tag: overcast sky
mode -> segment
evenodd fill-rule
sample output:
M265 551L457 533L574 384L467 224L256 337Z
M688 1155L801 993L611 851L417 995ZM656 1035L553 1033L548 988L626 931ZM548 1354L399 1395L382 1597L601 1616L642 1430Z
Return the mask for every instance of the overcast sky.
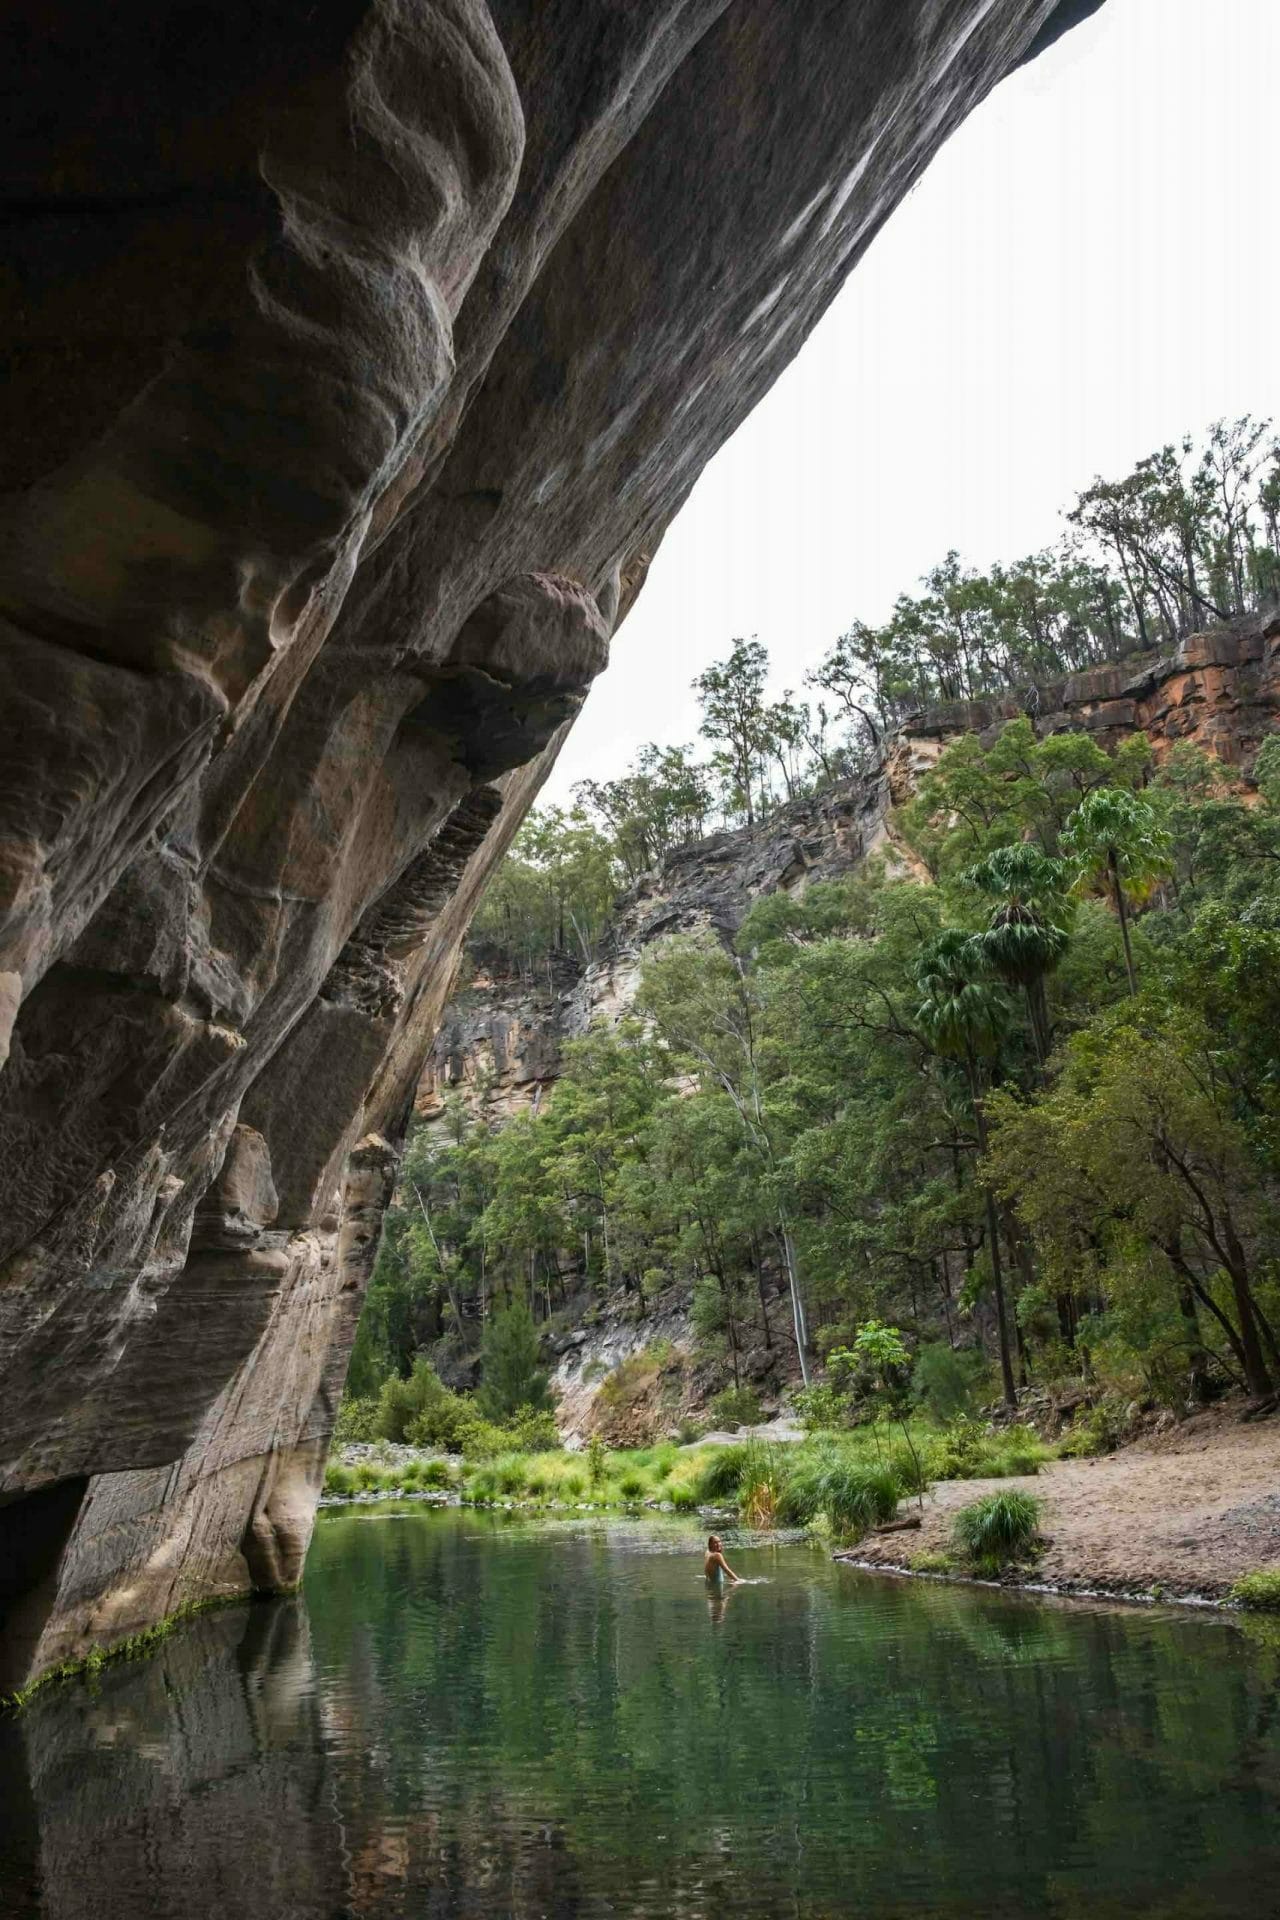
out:
M955 135L881 233L795 362L707 469L664 543L543 796L566 803L574 780L619 774L644 740L693 740L698 720L689 680L738 636L758 635L771 649L777 690L792 685L855 617L875 621L952 546L975 565L1016 558L1057 538L1063 510L1097 472L1114 478L1166 440L1243 411L1280 418L1280 243L1276 234L1275 83L1280 67L1280 0L1107 0L1100 13L998 88Z

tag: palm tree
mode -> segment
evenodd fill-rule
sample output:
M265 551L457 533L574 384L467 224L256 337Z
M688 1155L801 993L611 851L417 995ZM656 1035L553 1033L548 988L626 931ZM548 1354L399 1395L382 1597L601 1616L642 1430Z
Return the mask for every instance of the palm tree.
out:
M1062 845L1075 871L1075 885L1081 892L1110 894L1120 923L1130 995L1136 997L1137 989L1129 926L1128 902L1145 900L1156 881L1169 871L1170 838L1149 802L1124 789L1100 787L1090 792L1071 816L1062 834Z
M1018 843L995 850L961 877L997 902L986 929L973 937L982 962L1000 978L1024 991L1037 1058L1042 1069L1049 1054L1050 1036L1044 981L1061 958L1070 938L1064 920L1066 870L1063 861L1046 855L1029 843Z
M979 1062L995 1054L1009 1018L1009 1004L1003 991L988 978L983 978L982 959L975 937L954 929L945 932L922 953L916 980L923 997L915 1019L936 1052L964 1062L980 1155L986 1153L987 1135ZM996 1209L990 1188L984 1188L988 1236L990 1242L1004 1400L1009 1407L1017 1406Z

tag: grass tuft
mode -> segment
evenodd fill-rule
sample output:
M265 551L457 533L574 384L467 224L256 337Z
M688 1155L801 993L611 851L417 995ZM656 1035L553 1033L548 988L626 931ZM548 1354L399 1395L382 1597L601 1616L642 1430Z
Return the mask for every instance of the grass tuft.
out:
M1011 1489L992 1493L961 1509L956 1517L953 1530L956 1546L975 1567L992 1570L1002 1568L1014 1561L1029 1557L1037 1542L1041 1508L1040 1502L1028 1493Z

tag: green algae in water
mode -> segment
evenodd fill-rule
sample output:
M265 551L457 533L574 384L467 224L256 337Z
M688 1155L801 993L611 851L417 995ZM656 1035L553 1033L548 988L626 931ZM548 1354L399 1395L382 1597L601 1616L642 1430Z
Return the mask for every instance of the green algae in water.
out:
M1271 1910L1280 1866L1280 1644L1231 1620L1068 1604L861 1575L807 1546L726 1543L731 1565L762 1585L716 1592L701 1577L702 1536L684 1522L554 1522L417 1508L328 1513L318 1526L302 1599L198 1619L169 1638L152 1660L104 1669L95 1688L54 1690L0 1732L2 1777L17 1782L0 1865L33 1916L333 1916L666 1915L933 1916L1254 1920Z

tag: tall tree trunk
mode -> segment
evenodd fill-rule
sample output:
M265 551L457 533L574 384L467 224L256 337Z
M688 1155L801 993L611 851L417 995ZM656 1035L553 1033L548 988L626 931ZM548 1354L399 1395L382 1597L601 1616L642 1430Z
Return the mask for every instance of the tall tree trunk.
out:
M1043 978L1038 977L1025 983L1024 989L1038 1066L1043 1070L1047 1063L1050 1042L1046 995Z
M760 1247L753 1230L752 1241L752 1261L756 1277L761 1319L766 1350L771 1352L773 1348L772 1334L767 1309L764 1274Z
M1017 1391L1013 1371L995 1199L990 1190L984 1186L984 1196L992 1266L1004 1404L1013 1410L1017 1404ZM986 1122L973 1056L968 1054L966 1061L980 1155L985 1155L987 1144Z
M1239 1322L1242 1356L1248 1389L1256 1397L1267 1397L1273 1390L1273 1382L1265 1360L1244 1254L1233 1225L1229 1219L1224 1223L1223 1237L1228 1258L1228 1269Z
M1130 997L1137 997L1136 978L1132 953L1126 899L1121 879L1116 851L1112 848L1107 856L1114 900L1121 930Z
M1210 1396L1205 1352L1194 1295L1189 1285L1182 1283L1178 1289L1179 1311L1185 1326L1189 1352L1189 1397L1199 1405L1207 1404Z
M784 1214L779 1215L779 1224L792 1306L795 1340L803 1387L810 1386L810 1369L808 1347L808 1332L803 1301L800 1290L798 1265L790 1229Z

